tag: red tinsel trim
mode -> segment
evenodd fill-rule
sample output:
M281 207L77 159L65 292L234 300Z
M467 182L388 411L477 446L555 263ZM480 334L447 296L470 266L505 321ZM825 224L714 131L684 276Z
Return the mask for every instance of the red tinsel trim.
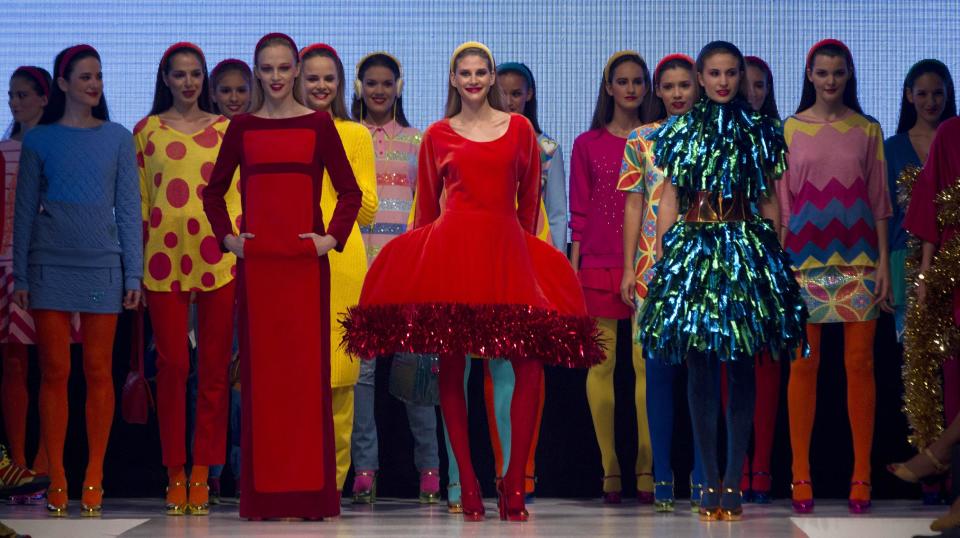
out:
M364 358L393 355L398 352L416 353L467 354L487 358L504 358L512 360L538 360L547 364L568 367L587 367L601 363L605 358L596 321L587 316L565 316L545 309L522 305L424 304L354 306L340 321L346 331L342 342L349 354Z

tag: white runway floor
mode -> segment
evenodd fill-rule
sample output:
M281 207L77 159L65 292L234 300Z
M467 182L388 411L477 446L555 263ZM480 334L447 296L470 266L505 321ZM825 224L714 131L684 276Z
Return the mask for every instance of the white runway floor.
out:
M527 523L507 523L498 521L494 499L486 499L487 519L481 523L464 523L460 517L448 514L445 505L421 506L413 500L380 499L374 507L344 504L341 518L322 522L276 521L262 522L241 521L238 517L236 504L231 503L213 507L210 517L168 517L162 514L162 499L105 499L105 516L97 521L78 518L79 502L70 502L70 519L49 519L40 506L0 506L0 520L19 532L36 538L151 537L224 537L235 538L259 536L284 537L377 537L412 536L420 538L523 536L535 537L614 536L623 538L641 536L734 538L738 537L789 538L897 538L917 536L960 536L960 532L942 535L929 531L928 525L938 515L946 511L946 507L923 507L916 501L878 501L869 516L849 516L845 501L818 501L816 512L811 516L793 517L787 500L781 500L767 506L747 505L743 521L702 523L689 511L687 501L679 501L674 514L655 514L650 506L639 506L627 500L620 506L604 506L597 500L538 499L530 506L531 518Z

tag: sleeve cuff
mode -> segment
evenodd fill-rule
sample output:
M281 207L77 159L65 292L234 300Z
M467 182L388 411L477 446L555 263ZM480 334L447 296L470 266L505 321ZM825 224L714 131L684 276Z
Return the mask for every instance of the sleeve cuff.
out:
M141 279L138 277L125 277L125 291L140 290L141 288Z

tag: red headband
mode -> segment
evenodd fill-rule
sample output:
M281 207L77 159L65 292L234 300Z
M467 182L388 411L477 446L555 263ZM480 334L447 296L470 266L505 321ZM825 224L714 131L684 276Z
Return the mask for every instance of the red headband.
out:
M314 51L319 50L324 50L330 52L333 56L339 60L339 56L336 50L331 46L327 44L323 43L316 43L306 47L300 51L300 58L302 59L308 54Z
M256 64L256 52L260 50L264 43L272 39L278 38L286 41L291 47L295 55L297 50L299 50L296 44L292 38L286 34L278 32L275 32L264 35L257 43L255 47L255 51L254 64Z
M85 44L80 44L72 47L67 50L62 57L59 69L58 76L61 78L65 78L65 72L71 61L79 54L85 52L92 52L97 55L97 51L92 46Z
M681 53L674 53L666 56L662 59L660 61L654 69L653 78L657 78L662 68L668 63L675 60L681 60L688 63L691 67L695 66L695 62L692 57Z
M42 91L43 96L48 97L50 93L49 85L44 74L38 68L31 66L20 66L14 71L14 75L21 73L26 74L35 80L40 87Z
M806 66L810 67L814 56L818 50L825 46L831 45L839 48L844 51L852 69L853 65L853 59L852 54L847 46L841 41L836 39L828 38L815 43L810 49L807 55L806 62Z
M769 66L764 60L757 56L746 56L745 59L746 63L758 64L763 68L771 83L773 82L772 71Z
M212 70L210 75L211 79L215 78L218 73L223 69L231 65L235 65L244 69L246 73L250 73L250 67L243 61L238 59L230 58L229 59L225 59L218 63Z
M188 49L197 53L203 62L205 62L205 56L199 46L189 42L183 41L175 43L166 49L161 58L161 64L167 61L168 57L175 51L182 49Z

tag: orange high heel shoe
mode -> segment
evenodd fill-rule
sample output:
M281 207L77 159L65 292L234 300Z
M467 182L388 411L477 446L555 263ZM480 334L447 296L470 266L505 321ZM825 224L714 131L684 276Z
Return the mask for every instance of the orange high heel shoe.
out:
M83 489L80 517L102 517L102 499L104 492L101 486L85 485Z

